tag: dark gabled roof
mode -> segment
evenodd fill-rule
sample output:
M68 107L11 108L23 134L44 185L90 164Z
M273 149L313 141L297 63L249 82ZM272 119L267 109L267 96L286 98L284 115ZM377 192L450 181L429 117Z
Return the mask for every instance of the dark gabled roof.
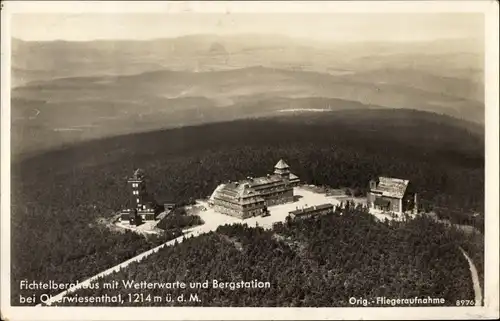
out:
M397 178L379 177L379 182L374 190L373 188L372 191L380 194L383 196L397 198L403 198L409 184L409 180L399 179Z
M255 188L259 188L257 187L272 184L283 184L284 182L282 177L278 175L268 175L266 176L259 177L255 178L252 178L246 181L244 181L249 183L250 187Z
M134 172L132 177L131 178L131 179L140 180L144 178L145 174L143 170L139 168L137 168Z
M210 198L212 202L216 199L221 199L229 202L236 203L241 203L248 202L244 200L250 198L254 201L264 201L254 189L250 187L249 183L245 181L239 182L233 182L225 184L221 184L215 189Z
M333 205L329 203L325 203L320 205L299 209L289 212L289 214L298 215L303 215L318 211L326 209L333 209Z

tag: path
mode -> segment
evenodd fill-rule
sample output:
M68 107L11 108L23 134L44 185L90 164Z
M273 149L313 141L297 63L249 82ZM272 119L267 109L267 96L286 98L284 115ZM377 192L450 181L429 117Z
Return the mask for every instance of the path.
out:
M203 233L201 229L199 230L193 230L181 236L160 245L152 249L142 253L134 257L123 262L81 282L70 288L52 297L48 300L44 302L46 305L50 305L58 301L63 297L80 289L83 287L88 287L92 283L103 277L117 272L131 264L131 263L139 261L149 256L154 253L158 252L161 248L175 244L176 240L179 243L191 235L196 236ZM42 304L38 304L37 306L42 306Z
M464 256L467 260L469 264L469 267L471 272L471 276L473 284L475 299L475 305L477 306L481 306L482 304L482 293L480 284L477 270L474 263L470 257L468 255L462 248L463 247L459 247L459 248L462 252Z
M294 188L294 194L302 196L300 200L296 202L277 205L270 207L271 215L266 217L254 217L243 220L216 212L208 206L206 202L198 200L198 204L205 207L206 211L200 211L198 214L205 223L201 225L190 228L183 231L185 234L175 239L171 240L121 263L83 281L68 289L52 297L43 304L50 305L58 301L63 297L93 283L103 277L115 273L133 263L141 260L157 252L163 247L173 245L176 241L180 243L186 238L214 231L221 225L230 224L245 223L249 226L259 226L268 229L272 228L273 223L285 221L289 211L294 210L299 206L316 205L327 203L338 204L339 202L333 197L329 197L320 194L316 194L301 188ZM41 306L42 304L36 305Z

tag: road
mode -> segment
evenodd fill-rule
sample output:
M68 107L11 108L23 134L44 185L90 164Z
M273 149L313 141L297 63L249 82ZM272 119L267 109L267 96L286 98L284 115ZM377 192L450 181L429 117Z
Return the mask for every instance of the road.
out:
M161 248L175 244L176 241L180 243L186 238L192 235L196 236L202 233L197 230L193 230L175 239L171 240L156 247L140 254L117 265L89 278L84 281L79 283L72 287L52 297L44 303L49 306L58 301L63 297L80 289L88 286L99 279L103 277L117 272L126 267L130 264L141 260L159 251ZM42 304L38 304L37 306L42 306Z
M198 205L204 206L207 210L197 213L205 223L205 224L184 230L184 234L177 238L166 242L150 250L144 252L83 281L51 298L44 303L49 306L60 300L63 297L95 282L100 278L115 273L133 263L141 260L157 252L164 247L173 245L176 241L179 243L192 236L196 236L216 230L219 226L227 224L245 223L251 226L260 226L267 229L272 228L272 223L280 221L284 221L289 211L294 210L297 206L314 205L322 204L327 202L338 203L333 197L328 197L305 190L301 188L295 188L294 193L303 197L298 202L279 205L270 207L271 216L265 217L254 217L244 220L218 213L209 208L207 202L199 201ZM36 306L41 306L41 303Z
M297 208L330 203L335 205L341 202L333 196L329 196L312 192L299 187L294 189L294 194L301 196L298 201L269 207L271 215L266 217L254 217L244 220L218 213L209 208L207 202L199 201L198 205L206 207L206 211L200 211L198 214L206 224L184 230L185 234L175 239L166 242L150 250L144 252L83 281L68 289L52 297L43 303L49 306L57 302L63 297L95 282L100 278L104 277L117 272L134 262L139 261L157 252L164 247L180 243L189 237L196 236L216 230L219 226L227 224L245 223L249 226L259 226L268 229L272 228L273 223L281 221L285 221L288 212ZM473 263L464 250L460 248L469 263L475 292L476 305L481 304L482 300L481 288L479 282L477 271ZM41 303L36 306L41 306Z
M479 279L478 273L474 263L472 260L464 250L460 247L459 248L462 252L464 256L467 260L469 264L473 286L475 298L475 305L477 306L481 306L482 304L482 292L480 284Z

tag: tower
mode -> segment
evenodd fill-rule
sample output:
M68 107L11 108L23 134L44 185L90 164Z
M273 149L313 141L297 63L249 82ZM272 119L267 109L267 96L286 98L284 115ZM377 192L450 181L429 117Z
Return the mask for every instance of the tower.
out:
M278 163L275 166L274 174L279 175L283 178L288 179L289 179L290 175L290 169L288 165L281 159L280 159Z
M135 169L133 176L128 179L128 184L131 191L131 207L137 209L141 209L146 202L146 185L144 172L140 169Z

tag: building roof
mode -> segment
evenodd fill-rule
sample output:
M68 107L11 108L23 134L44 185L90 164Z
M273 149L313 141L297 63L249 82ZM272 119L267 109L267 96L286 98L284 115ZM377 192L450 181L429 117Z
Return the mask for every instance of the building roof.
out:
M131 178L129 179L132 180L141 180L143 179L145 175L143 170L139 168L135 170Z
M287 164L282 160L284 159L280 159L276 165L275 164L275 169L287 169L289 168L288 164Z
M274 184L283 182L283 178L281 176L277 175L268 175L266 176L254 178L250 178L243 182L247 182L252 188L257 187L263 185Z
M409 180L399 179L397 178L379 177L379 182L376 187L377 188L370 190L373 192L382 194L382 196L398 198L403 198L409 184Z
M303 208L288 212L290 213L288 214L299 215L303 215L318 211L328 209L333 209L333 205L329 203L325 203L320 205Z
M209 202L213 202L214 199L225 186L225 184L221 184L216 187L216 188L213 192L209 199Z
M213 202L215 198L220 199L231 202L236 203L244 202L244 198L251 198L255 201L264 201L264 199L250 187L249 183L245 181L240 182L233 182L225 184L221 184L215 189L210 198L209 201Z

